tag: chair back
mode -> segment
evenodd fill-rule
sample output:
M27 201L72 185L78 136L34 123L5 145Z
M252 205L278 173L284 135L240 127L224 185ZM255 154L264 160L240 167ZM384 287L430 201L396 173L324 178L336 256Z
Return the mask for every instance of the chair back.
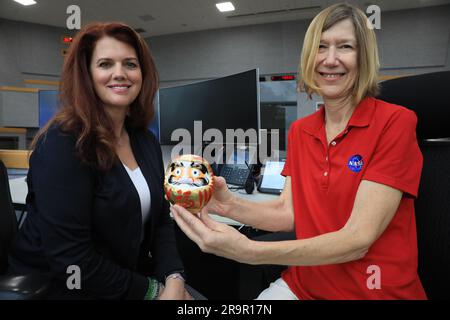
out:
M419 196L415 203L416 219L418 234L419 266L418 270L421 280L429 298L432 299L450 299L450 263L450 140L448 141L422 141L420 144L422 153L424 157L424 164L419 191Z
M17 221L11 198L7 171L2 161L0 159L0 274L3 274L6 270L7 266L8 254L8 250L14 237L16 234L18 228Z
M450 293L450 155L450 101L447 94L450 82L450 72L446 71L394 79L386 81L381 83L381 93L379 98L385 101L401 105L415 111L418 118L417 135L424 160L418 196L415 203L418 243L418 272L427 295L431 299L450 299Z

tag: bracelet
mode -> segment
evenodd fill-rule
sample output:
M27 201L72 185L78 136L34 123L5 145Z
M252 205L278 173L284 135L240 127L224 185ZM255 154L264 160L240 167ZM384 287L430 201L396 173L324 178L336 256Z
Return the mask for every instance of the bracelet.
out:
M169 275L168 275L165 280L167 281L169 279L179 279L183 281L184 282L185 282L185 278L183 277L181 273L173 273Z
M149 282L148 288L146 294L144 298L144 300L154 300L158 297L159 291L159 284L157 280L152 278L148 278L148 282Z

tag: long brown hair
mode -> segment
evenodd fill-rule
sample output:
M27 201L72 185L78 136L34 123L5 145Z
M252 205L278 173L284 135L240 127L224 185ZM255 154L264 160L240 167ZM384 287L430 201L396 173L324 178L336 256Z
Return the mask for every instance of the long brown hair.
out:
M134 129L145 129L154 117L153 101L158 85L158 77L155 65L149 49L144 40L131 27L119 22L111 23L94 23L87 25L76 34L65 58L61 77L59 99L60 109L55 115L35 137L32 144L32 150L51 126L57 124L63 131L76 136L76 155L84 163L103 171L109 170L114 164L117 158L114 147L116 139L113 133L113 124L101 101L95 92L89 68L95 46L98 40L106 36L112 37L133 47L138 57L142 75L142 87L138 96L130 106L126 121L127 127Z

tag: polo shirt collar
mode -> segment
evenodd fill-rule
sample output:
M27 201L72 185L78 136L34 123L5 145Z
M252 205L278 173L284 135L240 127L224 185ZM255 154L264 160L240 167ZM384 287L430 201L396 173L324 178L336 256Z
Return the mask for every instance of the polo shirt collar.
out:
M352 127L364 127L369 126L375 109L375 99L371 97L367 97L362 100L355 109L348 123L347 128ZM323 106L320 110L313 114L307 124L303 126L303 130L311 135L316 136L320 136L321 129L323 128L325 121L325 109Z
M354 127L364 127L369 126L375 109L375 99L371 97L366 97L361 101L355 109L348 123L347 127L353 126Z

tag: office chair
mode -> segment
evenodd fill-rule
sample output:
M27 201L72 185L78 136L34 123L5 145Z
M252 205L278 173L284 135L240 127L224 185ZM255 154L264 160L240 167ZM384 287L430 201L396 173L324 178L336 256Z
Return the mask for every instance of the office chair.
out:
M401 105L415 111L418 118L418 123L416 132L420 148L424 158L424 162L418 196L415 202L415 207L418 241L418 272L423 285L429 299L450 299L450 293L450 155L450 101L449 96L450 72L446 71L405 77L389 80L381 83L381 93L379 98L385 101Z
M38 299L43 298L49 286L49 279L41 275L7 275L8 263L8 251L18 229L18 225L10 194L7 170L2 161L0 159L0 300L21 300Z

